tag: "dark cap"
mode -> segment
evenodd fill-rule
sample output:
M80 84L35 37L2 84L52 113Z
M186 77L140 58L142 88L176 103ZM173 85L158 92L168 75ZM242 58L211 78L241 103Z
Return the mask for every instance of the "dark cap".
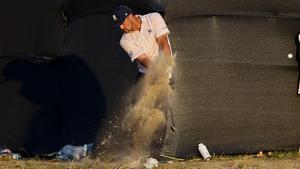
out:
M113 16L112 16L115 23L115 26L118 27L125 21L126 17L132 13L132 9L131 9L128 7L124 5L120 5L122 6L119 6L114 9Z

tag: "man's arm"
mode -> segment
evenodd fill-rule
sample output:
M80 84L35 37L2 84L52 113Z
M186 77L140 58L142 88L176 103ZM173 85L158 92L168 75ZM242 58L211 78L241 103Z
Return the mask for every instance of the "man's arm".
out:
M169 57L172 55L170 44L169 45L168 33L167 33L163 35L158 38L157 39L157 44L158 42L160 52L161 52L165 55ZM148 68L148 67L151 63L151 61L147 56L146 54L143 54L139 56L135 59L139 62L145 67Z
M163 35L158 38L157 39L157 44L158 42L160 53L161 51L164 55L169 56L171 57L172 55L170 44L169 45L168 33L167 33Z
M172 52L168 37L168 34L170 33L167 33L163 35L158 38L157 37L157 42L159 45L160 52L161 52L166 56L164 57L172 57ZM174 76L172 70L172 67L169 73L169 85L170 85L173 90L174 88L175 81ZM171 58L167 58L169 59Z
M165 34L156 39L159 46L159 48L160 52L161 52L168 57L171 57L172 54L170 44L169 45L168 33ZM143 54L139 56L135 59L140 63L146 68L148 68L151 63L151 61L147 56L146 54Z
M143 54L139 56L135 59L140 63L146 68L148 68L151 63L151 61L147 56L146 54Z
M124 40L122 36L122 38L120 42L121 47L125 50L131 59L131 61L133 61L135 60L140 63L145 67L147 68L150 65L151 61L140 47L139 47L134 43L133 43L130 41Z

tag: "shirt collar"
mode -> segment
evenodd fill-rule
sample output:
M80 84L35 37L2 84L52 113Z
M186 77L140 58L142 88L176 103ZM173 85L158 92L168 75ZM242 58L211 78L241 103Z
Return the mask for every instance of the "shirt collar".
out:
M141 24L141 28L140 32L142 32L142 30L143 30L145 25L146 19L144 16L140 15L135 15L138 16L140 18L142 23Z

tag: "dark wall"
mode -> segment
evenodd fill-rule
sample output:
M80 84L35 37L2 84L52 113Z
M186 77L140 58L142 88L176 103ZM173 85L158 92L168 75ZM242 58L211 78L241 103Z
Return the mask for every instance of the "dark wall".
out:
M58 150L65 144L81 145L85 143L94 142L104 123L105 116L109 119L120 113L130 99L128 97L135 75L135 65L131 64L129 58L121 49L119 45L120 32L114 30L111 17L111 12L115 4L123 4L123 1L103 2L97 1L50 1L40 2L34 0L25 2L7 1L0 2L3 14L1 18L5 23L0 29L0 49L1 53L0 66L0 78L6 82L0 83L1 125L1 133L5 133L0 136L0 145L4 144L14 151L24 148L30 153L50 153ZM133 9L149 10L160 8L158 1L139 1L138 5L133 5ZM68 26L65 30L61 8L69 19L76 18L72 22L68 22ZM136 4L125 0L125 4ZM50 56L54 59L47 59L43 56Z
M229 0L197 1L190 0L186 1L167 1L166 13L165 17L171 32L171 42L174 50L177 54L177 79L174 106L174 116L178 131L176 136L169 134L170 140L167 144L165 152L173 155L189 157L199 154L196 148L197 141L201 140L205 142L212 153L250 153L262 150L296 150L299 144L299 116L299 98L296 94L297 90L298 73L296 60L286 58L289 53L296 55L296 49L294 38L300 28L299 20L300 16L299 9L300 1L233 1Z
M106 114L106 100L101 85L98 81L94 73L81 57L69 55L52 61L44 61L33 59L0 59L0 77L1 81L0 85L1 101L1 116L0 120L1 128L0 144L5 145L13 151L21 151L24 155L41 154L56 152L66 144L79 145L95 141L99 130Z
M107 101L107 116L111 117L119 113L120 109L123 109L127 103L130 92L136 73L136 65L130 61L130 59L127 55L121 48L119 44L119 41L121 37L121 32L115 29L112 23L111 14L96 14L87 16L73 22L66 33L66 40L64 54L67 55L75 55L83 59L95 75L102 88Z
M178 0L167 0L166 14L166 18L169 20L173 18L176 18L184 16L188 16L211 15L251 15L260 16L264 15L273 16L298 17L300 17L300 12L299 10L300 6L300 2L297 0L288 0L284 1L278 0L262 0L264 1L258 0L184 0L186 1Z
M0 18L1 22L0 33L0 57L25 56L49 56L53 57L61 54L63 41L64 31L63 22L63 18L61 14L62 4L62 0L51 0L47 1L31 0L26 1L8 0L2 0L0 3Z
M59 65L54 63L36 64L26 60L16 60L0 59L0 68L1 72L0 77L1 108L0 129L2 134L0 136L0 144L5 145L9 148L15 151L22 147L26 149L33 149L34 152L38 147L43 152L48 152L58 148L60 122L58 117L60 116L57 110L59 99L60 74L58 70ZM28 142L30 140L33 142Z
M90 0L64 0L64 11L69 20L69 22L71 22L83 16L84 16L96 13L112 13L113 10L116 6L121 5L126 5L133 9L134 12L143 13L149 12L152 11L164 11L166 6L166 0L133 0L135 1L129 0L112 0L108 1Z
M83 16L98 13L111 13L115 6L124 4L132 7L134 11L143 12L147 12L155 10L158 11L163 11L165 8L165 0L138 0L134 1L126 0L101 1L97 0L50 0L46 1L32 0L25 1L9 0L4 0L0 2L0 18L2 22L2 25L0 29L0 57L12 57L16 56L21 57L34 57L38 56L43 57L56 57L61 55L63 49L64 33L64 29L65 23L69 23Z
M177 75L174 113L174 117L177 130L177 149L172 153L178 156L189 157L197 155L197 141L201 140L208 146L211 153L251 153L263 150L295 150L299 147L300 127L299 113L300 109L299 98L296 93L298 76L297 64L295 59L288 59L287 55L291 53L295 56L296 49L294 38L299 28L300 19L284 19L265 17L221 16L198 16L173 20L168 23L171 33L171 40L174 50L177 54L176 63Z
M0 144L5 144L14 151L22 147L33 153L48 153L57 150L66 144L78 145L95 141L98 133L103 133L104 118L108 120L120 115L131 101L130 90L134 81L137 66L132 63L119 45L120 33L112 27L111 11L115 5L124 4L130 5L136 12L159 11L166 9L166 19L171 32L170 38L174 52L177 52L177 74L174 101L174 118L177 130L174 142L166 142L170 147L165 150L172 155L186 157L198 155L196 142L202 139L212 153L236 153L255 152L259 150L282 150L299 149L299 98L296 94L298 76L296 60L286 58L289 53L295 54L296 48L294 38L299 29L299 0L281 1L232 1L228 0L196 1L161 1L157 0L147 1L97 1L91 0L83 1L75 0L40 2L34 0L29 2L1 1L1 18L7 25L0 27L0 56L22 56L22 58L0 58L0 102L1 112L0 127L1 133ZM32 56L60 56L51 60L32 58ZM65 30L61 8L67 18L68 25Z

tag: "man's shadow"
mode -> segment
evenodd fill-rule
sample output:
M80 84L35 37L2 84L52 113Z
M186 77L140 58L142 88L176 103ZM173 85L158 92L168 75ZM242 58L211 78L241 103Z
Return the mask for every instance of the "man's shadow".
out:
M78 145L94 142L98 132L106 113L106 100L101 87L97 79L93 73L80 57L74 56L66 56L49 61L34 59L21 59L13 60L5 66L3 73L6 81L13 81L22 83L19 93L30 101L36 106L39 106L38 111L32 113L30 120L25 122L28 123L28 132L25 136L25 141L21 144L24 151L29 155L44 154L58 151L62 146L67 144ZM23 120L16 117L16 123ZM23 113L21 111L17 113Z

